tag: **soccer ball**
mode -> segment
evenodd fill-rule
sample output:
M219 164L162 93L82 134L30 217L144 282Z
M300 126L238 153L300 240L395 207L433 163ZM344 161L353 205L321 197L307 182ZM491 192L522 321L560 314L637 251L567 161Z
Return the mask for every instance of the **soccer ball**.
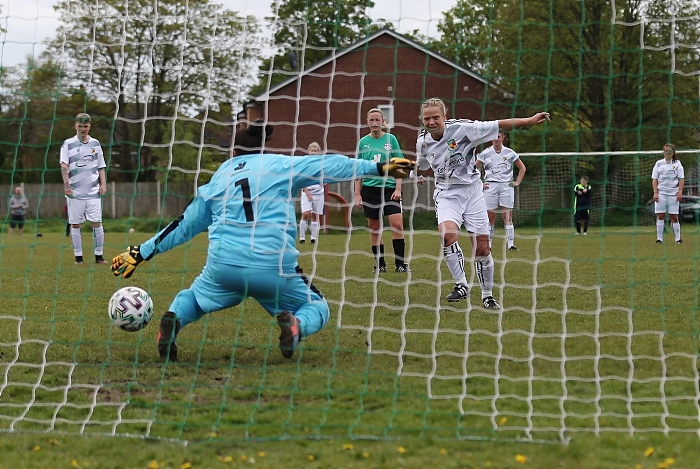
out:
M114 325L125 331L134 332L143 329L151 321L153 314L153 302L149 294L142 289L134 286L129 286L122 288L113 294L109 302L108 311L109 316Z

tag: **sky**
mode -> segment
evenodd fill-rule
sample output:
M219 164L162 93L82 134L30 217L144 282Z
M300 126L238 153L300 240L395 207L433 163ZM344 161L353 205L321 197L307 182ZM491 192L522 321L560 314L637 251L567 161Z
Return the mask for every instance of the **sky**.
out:
M41 43L48 38L52 38L59 24L58 16L53 7L56 0L0 0L0 26L7 31L0 34L0 63L3 67L24 64L27 56L38 57L44 49ZM375 7L368 12L374 21L382 18L393 23L400 33L416 30L427 36L437 36L437 26L443 12L454 6L457 0L375 0ZM272 14L271 6L274 0L213 0L227 8L245 16L252 15L260 19Z

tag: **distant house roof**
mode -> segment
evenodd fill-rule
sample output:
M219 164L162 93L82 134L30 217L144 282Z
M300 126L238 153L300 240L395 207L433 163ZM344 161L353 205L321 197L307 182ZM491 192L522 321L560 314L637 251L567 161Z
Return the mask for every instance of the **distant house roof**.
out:
M418 49L420 49L430 56L446 64L486 85L489 83L481 76L457 64L443 55L429 49L424 45L412 40L405 36L385 27L344 49L334 51L327 57L306 68L299 74L292 77L276 85L265 92L252 98L257 101L265 101L278 90L297 80L300 75L304 75L310 73L339 58L364 46L371 41L382 35L388 35L393 37L399 41ZM491 83L489 86L494 87Z

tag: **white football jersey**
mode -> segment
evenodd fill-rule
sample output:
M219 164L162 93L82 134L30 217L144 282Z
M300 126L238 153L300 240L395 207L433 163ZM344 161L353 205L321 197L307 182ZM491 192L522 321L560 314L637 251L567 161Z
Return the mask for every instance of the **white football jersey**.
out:
M324 186L321 184L316 184L308 186L306 188L313 197L316 197L324 194Z
M65 141L60 150L60 163L68 165L69 173L69 182L73 193L72 198L77 199L100 199L99 186L99 170L106 167L103 151L98 140L90 137L88 143L83 143L77 135Z
M497 139L499 130L498 121L473 121L465 119L451 119L446 121L444 134L439 141L435 141L430 133L424 130L419 135L416 146L417 164L418 168L424 171L432 168L435 176L436 188L441 189L446 189L454 185L467 185L481 181L480 173L476 167L475 148L480 144Z
M478 155L477 159L482 162L485 172L484 182L511 182L513 179L513 166L515 161L519 159L519 155L513 150L504 145L499 153L491 146Z
M658 179L658 188L659 194L666 195L677 196L679 185L679 179L684 179L684 168L679 160L672 161L671 163L666 163L665 159L661 159L656 162L652 172L652 179Z

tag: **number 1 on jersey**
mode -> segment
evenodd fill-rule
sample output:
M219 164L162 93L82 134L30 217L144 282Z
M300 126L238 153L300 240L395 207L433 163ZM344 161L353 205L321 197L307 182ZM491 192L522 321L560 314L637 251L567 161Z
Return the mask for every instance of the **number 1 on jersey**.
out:
M247 222L254 222L254 216L252 204L251 199L251 195L249 183L248 178L243 179L239 180L234 183L235 186L240 186L243 194L243 206Z

